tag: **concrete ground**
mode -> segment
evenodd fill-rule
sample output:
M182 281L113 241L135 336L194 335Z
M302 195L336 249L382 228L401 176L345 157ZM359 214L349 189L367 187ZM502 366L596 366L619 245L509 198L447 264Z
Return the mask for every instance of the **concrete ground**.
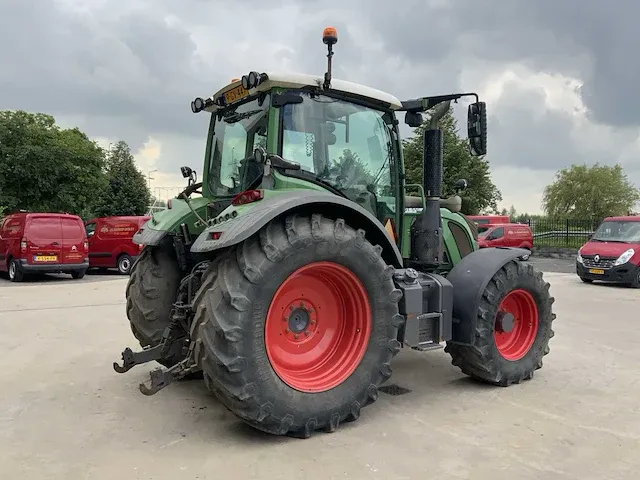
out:
M638 479L640 466L640 325L637 320L640 292L627 288L582 284L574 274L548 273L557 318L550 353L532 381L506 388L484 386L463 376L442 350L425 353L402 351L395 360L392 382L411 391L398 397L382 393L376 403L364 409L359 421L342 426L333 434L318 434L307 440L271 437L244 426L214 400L199 380L177 383L148 398L138 392L138 383L147 380L151 365L137 367L120 376L111 367L125 345L135 346L124 312L125 277L88 277L75 281L66 276L14 285L0 278L0 479L240 479L414 479L435 477L482 480L511 479Z

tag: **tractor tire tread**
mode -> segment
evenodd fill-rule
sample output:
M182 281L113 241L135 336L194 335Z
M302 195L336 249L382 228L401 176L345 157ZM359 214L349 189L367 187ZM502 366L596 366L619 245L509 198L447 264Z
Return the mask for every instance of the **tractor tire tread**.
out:
M351 229L342 219L332 220L315 213L309 217L293 215L273 221L255 235L233 247L203 275L202 287L196 297L196 360L203 371L206 387L236 416L256 429L272 434L306 438L319 430L334 432L342 422L357 420L362 408L378 398L378 386L391 376L390 360L401 349L397 339L399 293L392 280L393 268L386 265L381 256L382 249L366 241L364 231ZM289 388L275 374L265 353L258 358L249 351L263 338L260 348L264 349L264 318L255 318L251 311L259 301L250 292L269 282L269 276L286 256L315 248L316 252L340 255L346 245L354 246L368 259L372 274L377 276L378 291L386 293L387 305L381 300L375 301L391 319L385 323L383 339L373 346L373 335L369 345L381 359L377 368L372 368L368 379L350 399L337 399L334 405L316 411L306 405L305 396L311 395ZM276 383L289 398L283 401L276 391ZM286 407L296 404L297 412ZM266 375L270 378L268 382L260 380Z
M151 347L157 345L161 341L163 332L170 322L169 318L177 293L180 280L182 275L176 262L169 253L165 245L156 247L145 247L141 254L131 268L125 294L126 300L126 311L130 324L131 331L142 347ZM170 367L179 362L182 358L168 358L158 360L163 366Z
M533 378L534 372L543 367L543 357L549 353L549 340L555 336L551 326L557 315L551 310L555 299L549 293L550 284L543 279L542 272L535 269L533 265L513 259L500 269L492 278L483 293L478 310L477 323L475 334L475 343L471 345L464 345L448 342L444 350L452 356L451 363L468 376L494 385L506 387ZM523 284L537 299L539 318L538 334L534 344L526 356L516 362L510 362L502 358L495 345L493 335L496 310L503 295L512 289L519 287Z

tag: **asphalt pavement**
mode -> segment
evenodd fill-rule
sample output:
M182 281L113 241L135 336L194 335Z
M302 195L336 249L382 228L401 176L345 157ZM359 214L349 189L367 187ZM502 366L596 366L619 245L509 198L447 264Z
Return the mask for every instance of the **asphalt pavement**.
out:
M74 280L69 277L15 284L0 280L0 306L0 478L25 480L126 479L183 480L200 479L357 480L430 478L434 476L477 480L528 479L637 480L640 469L640 375L640 325L637 321L639 291L627 288L583 283L573 274L545 273L556 301L554 307L557 317L551 351L532 380L506 388L492 387L472 381L453 366L444 350L422 353L404 349L394 360L391 384L402 388L401 395L382 393L376 403L364 409L359 420L342 426L333 434L320 433L306 440L267 436L245 426L213 398L200 379L175 383L149 398L137 390L155 364L138 366L121 376L111 366L125 346L137 347L126 320L124 290L128 278L115 275Z

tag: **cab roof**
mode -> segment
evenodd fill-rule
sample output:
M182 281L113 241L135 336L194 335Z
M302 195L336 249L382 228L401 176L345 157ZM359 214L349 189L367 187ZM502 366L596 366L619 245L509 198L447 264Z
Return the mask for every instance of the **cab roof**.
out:
M301 88L311 86L321 88L324 80L323 76L299 73L291 73L263 72L267 75L268 79L260 84L256 87L249 90L249 96L256 92L269 90L275 87L290 88ZM393 95L377 89L349 81L332 78L331 83L331 90L373 99L380 101L388 107L394 110L402 108L402 104L400 100ZM230 83L216 92L212 97L216 99L230 89L241 85L241 79ZM215 106L204 109L211 112L216 110Z

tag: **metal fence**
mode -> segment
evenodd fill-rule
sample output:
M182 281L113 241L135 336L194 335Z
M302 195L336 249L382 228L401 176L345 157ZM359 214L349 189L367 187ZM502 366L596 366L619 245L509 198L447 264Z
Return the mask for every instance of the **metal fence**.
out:
M534 241L534 246L541 247L545 246L550 247L559 247L578 248L582 246L594 232L603 219L564 219L546 218L542 218L535 218L524 219L517 223L528 224L533 233Z

